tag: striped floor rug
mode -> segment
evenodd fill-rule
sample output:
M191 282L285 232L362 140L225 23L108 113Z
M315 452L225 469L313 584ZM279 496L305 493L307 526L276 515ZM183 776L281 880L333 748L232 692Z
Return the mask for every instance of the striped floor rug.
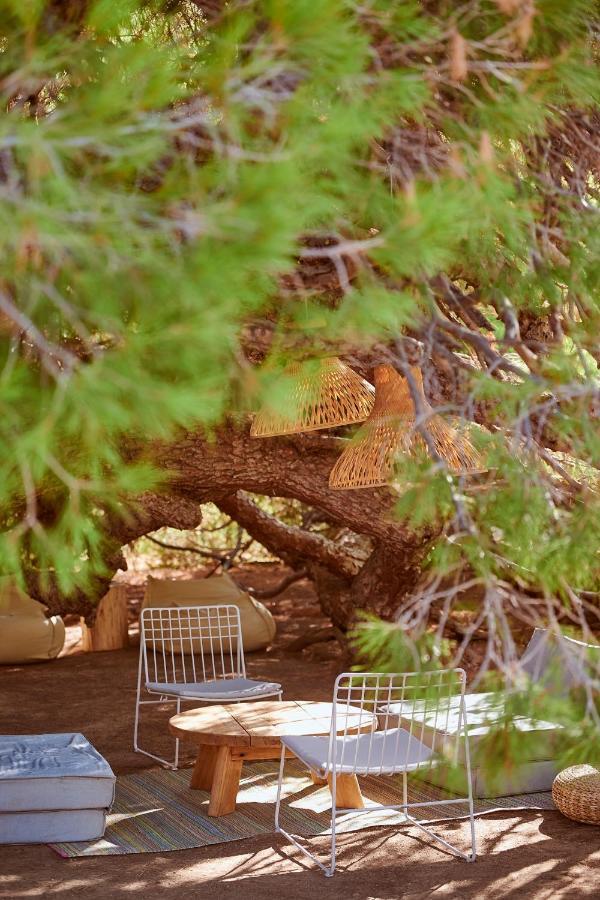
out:
M271 761L245 764L236 811L230 815L215 818L207 816L208 794L203 791L192 791L189 787L190 770L171 771L156 769L118 777L115 800L103 838L94 841L50 844L51 848L64 858L171 851L195 848L273 833L277 775L277 765ZM306 770L291 761L286 767L282 824L287 831L312 837L329 831L330 824L331 796L327 787L316 787L306 775ZM488 800L475 800L475 808L477 815L499 809L554 809L549 792ZM360 778L361 788L366 802L390 804L402 802L402 787L397 778ZM398 812L381 810L365 815L350 814L344 818L337 832L354 831L379 825L402 824L402 817ZM430 806L410 813L424 822L463 818L466 811L466 804ZM444 790L419 782L410 784L409 800L420 802L449 799Z

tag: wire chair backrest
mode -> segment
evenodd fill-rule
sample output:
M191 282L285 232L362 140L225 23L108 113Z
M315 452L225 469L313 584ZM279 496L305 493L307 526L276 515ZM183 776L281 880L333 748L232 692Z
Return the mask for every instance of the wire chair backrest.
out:
M337 769L349 774L391 774L428 768L442 760L455 766L468 750L466 743L465 672L461 668L435 671L385 674L377 673L341 673L335 683L328 756L328 770ZM369 731L369 722L377 723Z
M167 684L198 683L236 677L246 677L240 614L238 607L234 605L212 605L204 606L145 608L140 616L140 640L143 654L146 683L163 683Z

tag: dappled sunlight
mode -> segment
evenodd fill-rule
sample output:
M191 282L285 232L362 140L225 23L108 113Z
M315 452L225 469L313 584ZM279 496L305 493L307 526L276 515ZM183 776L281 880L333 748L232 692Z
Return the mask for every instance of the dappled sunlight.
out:
M110 813L111 824L116 824L139 817L164 812L164 807L157 807L155 808L146 809L136 812L130 812L118 814L114 813Z
M51 895L70 899L85 895L86 900L118 900L140 893L172 900L189 900L190 892L208 890L215 900L231 897L233 884L239 892L247 882L251 897L299 896L316 889L321 897L336 900L342 895L397 899L401 877L402 896L419 896L432 892L441 897L475 897L487 900L527 898L543 900L551 896L592 898L597 894L600 851L590 837L596 830L582 829L582 840L574 845L570 826L555 813L545 813L543 817L512 812L479 820L481 855L476 863L469 865L448 857L415 830L390 828L357 832L340 836L339 870L334 880L324 878L290 846L272 836L175 853L63 861L42 847L1 848L0 855L0 897L15 900ZM311 848L325 855L328 841L321 837L310 839ZM467 839L467 825L456 823L456 840ZM544 829L555 823L553 839L544 834Z

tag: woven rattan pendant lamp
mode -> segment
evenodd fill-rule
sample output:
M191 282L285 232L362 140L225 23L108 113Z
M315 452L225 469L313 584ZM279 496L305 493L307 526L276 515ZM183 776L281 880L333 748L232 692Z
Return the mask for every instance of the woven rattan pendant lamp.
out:
M369 416L374 404L374 388L352 369L335 356L319 360L312 360L305 364L294 363L287 368L285 373L290 382L289 414L285 415L266 408L257 413L252 424L250 434L255 437L266 437L303 432L362 422Z
M354 489L381 486L389 483L393 473L395 459L399 453L411 453L425 446L422 436L414 430L415 413L408 383L391 365L380 365L375 368L375 402L371 415L336 462L330 474L329 485L335 489ZM451 471L460 472L480 470L480 461L476 450L466 436L450 426L440 416L434 415L425 423L434 441L437 451L447 462ZM421 371L413 367L411 371L421 395L423 406L428 413L432 410L424 394Z

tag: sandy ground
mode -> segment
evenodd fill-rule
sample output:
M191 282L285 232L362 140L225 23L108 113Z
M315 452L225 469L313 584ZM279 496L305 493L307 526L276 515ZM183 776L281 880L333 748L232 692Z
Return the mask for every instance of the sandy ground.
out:
M217 898L300 898L318 892L319 898L361 898L372 900L399 898L573 898L600 897L600 828L572 823L556 812L509 812L482 817L476 820L480 854L476 864L463 863L430 844L416 829L380 829L347 835L340 840L339 872L330 880L301 861L297 852L277 837L270 836L188 851L64 861L44 845L0 846L0 898L48 897L97 899L142 897L146 900L182 900L191 896ZM131 751L131 743L138 648L108 653L82 654L77 648L77 629L69 633L69 653L50 664L4 668L0 673L0 733L83 731L119 774L147 768L152 761ZM268 602L278 621L278 641L268 652L248 655L248 675L282 681L286 697L329 700L334 677L343 665L335 645L319 645L294 655L284 648L290 639L323 622L305 585L296 584L277 600ZM165 713L149 712L145 732L157 749L168 753L171 746L165 727ZM462 822L443 826L454 841L467 841L467 828ZM326 840L313 840L313 847L325 850Z

